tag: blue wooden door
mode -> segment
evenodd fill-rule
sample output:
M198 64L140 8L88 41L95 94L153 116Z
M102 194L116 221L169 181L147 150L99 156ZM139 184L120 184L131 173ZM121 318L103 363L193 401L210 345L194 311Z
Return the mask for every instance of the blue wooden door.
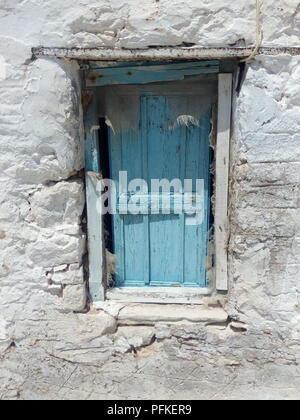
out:
M210 179L209 172L210 158L209 137L211 126L211 106L206 107L197 123L175 124L176 109L191 111L196 102L192 92L188 93L183 89L174 93L168 89L165 93L162 85L156 89L144 88L134 93L139 109L136 115L136 122L117 131L109 130L110 175L113 180L118 181L120 171L127 171L129 181L138 178L145 179L150 187L152 179L181 179L204 180L204 215L202 223L198 225L187 225L188 214L162 214L162 210L155 214L122 214L119 210L113 216L113 234L114 252L117 257L117 263L115 281L117 286L160 286L167 287L174 286L207 287L206 265L210 210ZM133 93L129 92L127 97L123 92L122 99L129 108L133 100Z

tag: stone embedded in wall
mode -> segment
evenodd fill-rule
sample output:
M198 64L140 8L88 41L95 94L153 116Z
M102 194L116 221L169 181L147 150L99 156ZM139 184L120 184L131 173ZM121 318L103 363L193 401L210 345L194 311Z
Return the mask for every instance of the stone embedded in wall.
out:
M39 226L45 228L49 228L57 226L80 224L84 206L84 189L82 180L76 180L72 181L64 181L56 183L52 186L46 187L34 194L31 200L31 213L33 218L33 222Z
M11 10L11 6L6 7L7 0L3 0L1 6L3 13L1 17L3 32L8 37L24 40L29 50L30 59L30 46L47 45L61 47L96 47L103 46L137 48L146 47L150 45L179 45L183 43L194 43L204 46L219 46L235 44L241 46L254 44L255 38L255 0L234 4L229 0L200 0L196 2L192 0L159 1L147 0L142 3L137 0L122 0L106 2L93 0L79 4L71 0L65 0L64 8L60 8L57 1L44 1L42 8L31 0L23 4L19 4ZM265 41L274 45L299 45L299 9L297 0L285 0L274 6L274 0L264 0L262 9L264 37ZM41 17L29 25L25 22L32 22L32 14ZM3 45L7 47L7 40Z
M244 138L244 142L246 150L245 155L249 163L278 162L286 161L287 162L291 161L294 162L300 159L300 152L297 147L300 141L300 134L265 134L258 131L257 135L247 134Z
M68 265L62 266L62 269L58 270L57 271L56 267L51 271L49 271L47 277L49 281L56 284L67 285L74 285L81 284L84 282L84 278L83 267L78 264L72 264Z
M235 181L241 183L244 189L249 190L252 188L257 188L269 186L273 188L276 186L283 186L287 185L289 189L291 186L296 186L300 184L300 162L275 162L253 163L249 164L247 161L243 164L237 165L235 169Z
M80 99L75 80L76 72L69 63L58 62L47 60L40 60L32 63L29 67L28 82L26 87L27 93L22 106L23 115L26 120L26 126L24 126L24 134L30 135L30 142L18 166L10 170L23 183L43 183L67 179L75 172L83 168L83 148L80 115Z
M48 282L47 292L51 294L52 295L60 297L64 296L63 295L63 286L60 284L55 284L51 282Z
M255 12L252 3L245 3L233 8L230 0L204 1L196 2L192 0L184 0L166 1L144 0L142 4L137 0L124 0L116 2L110 2L109 6L91 2L85 10L67 16L67 26L71 33L71 45L86 47L104 46L130 48L140 48L157 45L161 46L180 45L184 43L189 45L194 43L199 45L212 46L235 44L241 46L254 43L255 27ZM253 32L247 29L253 25ZM230 28L227 27L230 20Z
M22 38L16 37L15 33L10 36L5 36L6 34L0 35L0 52L1 60L2 70L1 74L2 76L0 81L19 80L24 77L24 73L26 69L26 66L30 60L32 55L31 48ZM9 54L8 52L13 53L14 54ZM2 3L1 5L1 11L2 9Z
M299 46L300 30L300 8L298 0L283 0L279 3L275 3L271 0L264 0L262 9L263 11L264 25L264 38L266 42L270 42L273 44L280 45L285 44L288 39L289 46Z
M129 351L136 352L140 349L144 347L149 346L155 339L155 330L151 327L145 327L143 326L138 329L138 335L136 327L125 326L123 327L119 327L116 334L114 336L114 343L116 350L122 353L125 353Z
M28 245L27 250L28 264L33 265L41 266L46 268L49 267L49 261L54 266L58 266L62 264L73 264L77 263L81 264L82 258L85 248L85 236L82 234L77 236L78 229L75 229L74 233L62 230L54 231L45 229L40 234L37 241Z
M63 292L63 310L70 311L82 311L86 308L87 304L87 298L86 287L83 283L82 285L68 285L64 287Z
M236 206L242 208L270 208L270 207L279 209L298 208L299 206L299 186L292 185L282 186L256 186L254 187L249 184L236 196Z
M234 224L236 233L243 233L247 235L255 234L259 237L293 237L298 230L300 222L299 219L299 209L272 208L264 209L263 214L261 209L249 207L251 208L237 209L235 213L236 218Z

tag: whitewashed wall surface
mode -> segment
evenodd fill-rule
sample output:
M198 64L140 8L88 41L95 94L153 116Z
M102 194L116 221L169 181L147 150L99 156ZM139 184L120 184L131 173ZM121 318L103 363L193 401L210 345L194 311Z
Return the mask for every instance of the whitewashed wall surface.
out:
M193 44L199 47L254 46L256 28L255 0L242 1L222 0L96 0L0 0L0 399L75 399L130 398L201 399L300 398L300 102L300 75L299 56L280 53L272 56L258 55L250 64L240 95L234 97L230 187L231 233L229 250L230 294L221 298L219 309L207 305L205 317L199 321L190 307L188 318L183 309L177 309L178 316L173 322L149 319L149 311L158 312L157 307L140 308L136 305L85 310L87 301L83 270L86 240L81 221L85 203L83 180L83 129L78 66L75 61L51 58L32 59L32 47L81 47L146 48L150 46L176 46ZM262 0L263 46L284 47L300 46L300 4L298 0Z

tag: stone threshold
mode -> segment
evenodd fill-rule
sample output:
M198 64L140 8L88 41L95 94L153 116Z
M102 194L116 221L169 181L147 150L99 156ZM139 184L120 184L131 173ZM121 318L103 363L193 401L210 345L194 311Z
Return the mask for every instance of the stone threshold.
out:
M111 301L118 301L130 303L146 303L169 304L194 304L201 305L205 304L206 298L212 295L212 290L208 288L180 287L149 287L145 288L137 287L116 287L106 291L106 300Z
M219 324L225 324L228 320L228 314L220 307L216 307L193 305L158 304L143 304L129 303L113 302L105 301L107 302L97 303L93 305L93 309L102 310L114 317L117 321L119 325L153 325L157 323L180 323L185 322L198 323L202 323L206 325Z

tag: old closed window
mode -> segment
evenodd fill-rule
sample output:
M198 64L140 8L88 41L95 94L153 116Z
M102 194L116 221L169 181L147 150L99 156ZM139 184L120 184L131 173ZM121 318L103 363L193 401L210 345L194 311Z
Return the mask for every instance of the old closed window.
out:
M114 289L129 296L143 288L143 293L165 291L170 294L191 296L209 292L215 285L215 257L222 260L222 252L215 252L216 239L222 241L222 227L216 236L214 219L227 217L220 210L216 216L212 204L212 196L216 194L214 177L216 164L228 147L228 140L225 136L230 124L231 74L223 74L220 79L220 65L217 60L156 65L131 66L116 64L109 66L92 61L85 70L86 132L86 160L90 266L90 287L95 300L101 300ZM227 89L227 103L222 104L230 109L220 122L220 90L224 81ZM223 204L227 212L227 189L228 161L223 161L225 171L222 176ZM225 143L220 146L219 158L215 152L217 111L219 114L219 136Z

